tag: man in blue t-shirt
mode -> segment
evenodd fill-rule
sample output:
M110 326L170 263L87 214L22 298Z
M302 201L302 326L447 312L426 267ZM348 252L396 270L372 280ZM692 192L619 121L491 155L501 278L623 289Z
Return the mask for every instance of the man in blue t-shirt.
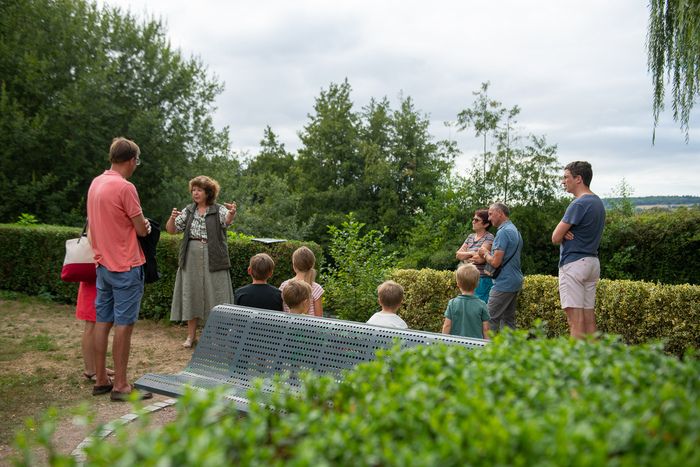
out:
M567 192L573 194L575 198L568 207L563 218L552 233L552 243L560 244L559 287L561 306L566 311L571 337L581 338L585 335L595 333L596 327L594 310L596 286L600 278L600 264L598 258L598 250L605 223L605 208L600 198L589 189L592 178L592 169L590 163L583 161L575 161L565 167L562 183Z
M494 203L489 208L489 221L498 229L492 247L492 254L482 246L479 250L479 254L491 267L496 269L502 265L500 273L493 281L493 286L489 294L488 309L490 317L489 324L491 331L497 332L505 326L516 329L516 307L518 294L522 287L523 277L521 270L521 253L523 245L521 237L516 227L509 219L509 208L503 203Z

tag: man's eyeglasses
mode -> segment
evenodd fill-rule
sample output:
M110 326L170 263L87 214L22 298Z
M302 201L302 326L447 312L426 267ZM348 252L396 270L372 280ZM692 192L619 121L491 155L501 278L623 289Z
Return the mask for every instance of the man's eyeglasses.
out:
M137 166L141 165L141 161L139 157L136 157L136 166Z

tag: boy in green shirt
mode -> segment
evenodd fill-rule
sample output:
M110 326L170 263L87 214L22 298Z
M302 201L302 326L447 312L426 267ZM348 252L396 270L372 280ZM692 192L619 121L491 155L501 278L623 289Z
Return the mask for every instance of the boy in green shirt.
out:
M489 321L490 317L485 303L473 295L479 281L480 272L473 264L467 264L459 267L456 272L456 283L462 294L449 301L445 314L445 319L441 333L467 337L488 339Z

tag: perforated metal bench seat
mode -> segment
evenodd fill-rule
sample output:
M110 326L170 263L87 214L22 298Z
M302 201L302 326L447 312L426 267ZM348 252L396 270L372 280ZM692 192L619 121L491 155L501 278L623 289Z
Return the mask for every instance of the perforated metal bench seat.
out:
M246 395L254 379L263 378L263 391L272 392L274 375L288 373L286 383L296 389L300 384L298 374L304 371L337 374L362 362L374 360L376 351L392 347L397 338L403 347L443 343L475 348L483 347L487 341L420 331L394 329L350 321L291 314L232 305L219 305L211 311L189 364L182 372L174 375L146 374L134 384L138 388L169 396L181 396L188 386L203 390L227 386L227 396L243 411L247 411L248 403Z

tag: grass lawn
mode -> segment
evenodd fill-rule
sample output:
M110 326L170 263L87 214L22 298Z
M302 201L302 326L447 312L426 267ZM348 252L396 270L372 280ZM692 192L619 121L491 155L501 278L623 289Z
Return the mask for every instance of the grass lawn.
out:
M0 465L9 465L15 432L24 426L26 417L36 417L52 406L59 409L62 421L57 432L57 443L62 452L70 452L85 436L90 429L76 430L72 423L72 416L78 407L83 407L94 414L96 423L108 422L130 412L130 404L110 403L108 395L97 397L91 395L92 383L83 377L83 363L80 342L84 322L76 321L74 305L57 304L44 299L8 292L0 292L0 373ZM174 373L183 369L192 353L180 346L186 334L185 327L141 320L134 329L129 365L129 380L133 381L146 372ZM111 368L111 354L107 354L107 363Z

